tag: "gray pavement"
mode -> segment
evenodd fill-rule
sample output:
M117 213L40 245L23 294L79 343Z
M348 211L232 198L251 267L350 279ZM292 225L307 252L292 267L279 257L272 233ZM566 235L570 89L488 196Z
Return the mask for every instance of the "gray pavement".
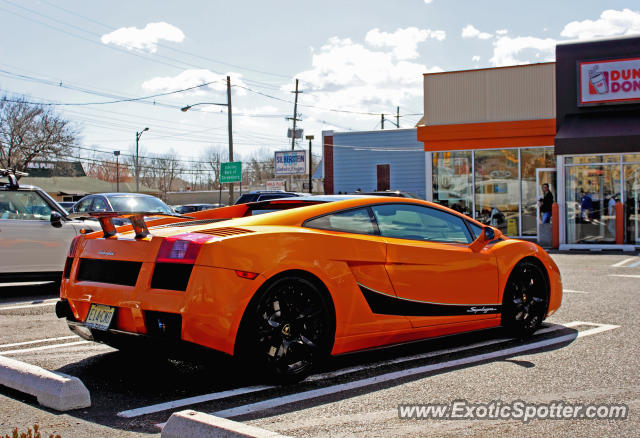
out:
M215 355L198 362L184 362L153 357L134 357L72 337L64 322L53 316L52 292L26 290L3 297L0 287L0 355L79 377L91 391L93 404L90 408L61 413L43 408L31 397L0 387L0 436L38 423L46 434L59 432L62 437L158 436L158 423L166 422L172 412L190 409L208 413L222 412L233 413L242 406L246 411L233 419L289 436L577 436L640 436L640 380L637 375L640 363L639 314L640 276L640 256L613 253L565 254L552 254L561 270L566 291L561 309L548 320L544 330L528 342L505 339L502 330L492 330L336 358L327 365L321 376L291 387L250 390L261 383L239 372L233 362ZM630 407L627 420L534 420L525 424L518 420L453 420L399 419L398 404L450 403L460 398L476 403L522 400L526 402L625 403ZM178 406L127 417L121 412L161 403L223 392L230 396L197 398ZM520 349L520 353L505 357L503 352Z

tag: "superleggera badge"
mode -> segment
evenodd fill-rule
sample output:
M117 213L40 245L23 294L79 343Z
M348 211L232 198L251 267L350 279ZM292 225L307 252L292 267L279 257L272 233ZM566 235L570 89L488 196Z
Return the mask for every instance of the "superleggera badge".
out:
M492 307L486 307L482 306L484 307L472 307L467 310L468 313L486 313L496 311L496 308Z
M99 251L98 254L102 255L113 256L114 254L114 252L104 251Z

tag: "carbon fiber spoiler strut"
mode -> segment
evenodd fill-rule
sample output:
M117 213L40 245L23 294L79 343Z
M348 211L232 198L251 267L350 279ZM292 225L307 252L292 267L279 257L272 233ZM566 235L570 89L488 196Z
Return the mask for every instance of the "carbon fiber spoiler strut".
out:
M150 234L144 219L146 217L172 217L184 219L194 219L191 217L178 214L173 214L153 212L84 212L80 213L72 213L67 216L72 219L95 219L97 218L103 230L103 238L111 237L117 234L116 228L111 219L118 217L121 218L128 218L132 225L135 232L135 239L142 239Z

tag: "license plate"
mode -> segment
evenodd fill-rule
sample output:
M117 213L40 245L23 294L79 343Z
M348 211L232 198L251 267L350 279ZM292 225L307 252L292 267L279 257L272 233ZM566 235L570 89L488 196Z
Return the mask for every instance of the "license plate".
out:
M92 328L105 331L108 330L112 320L115 313L115 307L105 305L97 304L92 304L88 313L87 317L85 321L85 325Z

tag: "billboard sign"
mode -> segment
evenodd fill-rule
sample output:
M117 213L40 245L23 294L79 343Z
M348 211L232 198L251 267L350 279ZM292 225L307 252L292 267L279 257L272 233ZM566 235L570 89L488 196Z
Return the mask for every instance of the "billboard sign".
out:
M220 183L226 183L241 182L242 162L226 162L221 164L220 179Z
M308 168L306 156L307 156L307 151L303 150L297 150L295 151L276 151L274 161L274 171L275 175L302 175L307 173L307 168Z
M283 180L269 180L267 181L266 182L266 189L269 190L285 190L285 181Z
M640 58L629 58L616 60L598 61L579 62L578 95L578 106L601 104L612 104L640 102Z

